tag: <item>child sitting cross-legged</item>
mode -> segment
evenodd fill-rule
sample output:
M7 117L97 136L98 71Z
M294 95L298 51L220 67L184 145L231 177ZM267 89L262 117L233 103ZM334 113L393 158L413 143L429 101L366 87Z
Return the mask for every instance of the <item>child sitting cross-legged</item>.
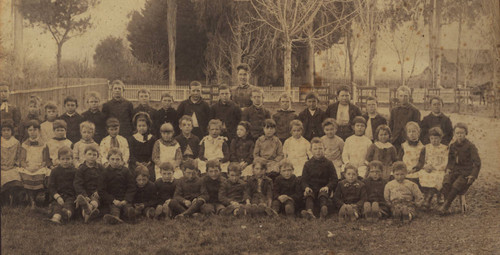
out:
M335 191L334 198L336 205L340 208L338 217L340 222L343 222L347 219L354 221L358 219L363 205L367 198L366 189L365 185L362 181L358 180L357 168L349 164L347 164L344 171L345 179L339 182Z
M338 181L337 175L333 163L324 157L324 145L320 138L313 138L311 141L311 149L313 156L310 160L305 163L302 178L302 187L304 191L305 209L300 212L302 216L310 219L315 217L313 213L313 209L315 204L319 205L320 209L320 217L325 218L328 214L328 208L327 206L329 202L330 193L334 191L337 185Z
M301 184L297 177L293 174L294 170L293 163L288 159L283 159L280 163L279 167L280 171L280 175L274 180L273 189L273 196L272 209L279 213L283 212L289 217L295 217L295 210L298 206L302 199Z
M277 215L277 212L271 208L273 188L273 182L270 178L265 175L267 169L267 165L265 160L257 158L254 161L252 165L253 169L253 175L248 179L244 197L246 204L246 212L253 216L266 214L270 216Z
M60 164L52 170L49 181L49 194L54 200L52 204L53 215L50 221L61 225L61 218L68 222L74 213L75 205L75 191L73 185L76 170L73 164L73 157L71 149L67 147L61 147L58 152L58 157Z
M159 166L160 170L161 178L157 179L155 183L157 194L158 201L155 213L155 218L157 219L164 215L166 219L170 219L172 215L171 216L171 211L169 207L169 204L174 195L175 190L176 186L176 181L174 177L174 166L169 162L164 162Z
M91 144L85 147L84 152L84 162L78 167L73 184L77 196L75 202L81 209L85 224L92 218L96 217L99 213L99 201L98 188L100 175L103 170L101 166L97 162L99 154L99 146Z
M221 131L222 127L222 122L218 119L211 119L208 124L208 130L209 134L202 139L200 143L199 160L198 167L202 174L208 170L206 165L209 160L218 160L221 164L221 171L227 173L227 167L229 159L229 147L227 143L227 138L220 136Z
M228 179L223 182L219 190L219 200L225 207L220 211L220 215L233 215L238 216L246 214L246 210L244 206L244 196L246 188L246 182L241 179L241 165L235 162L231 162L228 167Z
M384 195L384 189L387 182L382 179L382 175L383 165L380 161L375 160L370 162L368 166L369 176L363 180L365 184L367 196L366 202L364 204L363 209L363 213L365 217L368 221L376 221L382 217L389 215L389 209L385 202Z
M123 157L122 152L117 148L111 148L107 154L107 159L109 164L103 171L100 178L98 193L102 200L103 209L107 209L109 213L104 215L103 220L109 224L114 224L123 223L123 221L120 217L122 212L127 219L132 219L135 212L134 208L131 203L132 203L136 192L136 186L134 178L128 168L124 166Z
M184 176L177 181L174 197L170 202L169 206L176 218L182 218L186 216L191 216L195 214L198 216L200 211L201 206L205 203L205 201L202 196L202 191L201 189L202 183L201 179L197 175L198 170L196 165L196 161L192 159L185 159L181 164L181 168L183 172Z
M397 221L400 220L407 222L411 221L416 215L416 206L420 204L423 199L422 193L414 182L406 179L407 169L405 163L401 161L398 161L393 164L393 171L395 179L386 184L384 191L384 196L386 203L390 206L393 218Z
M221 163L217 160L209 160L206 165L207 169L207 174L201 178L202 180L202 193L203 199L207 202L201 206L201 212L206 215L218 214L224 207L220 201L218 195L221 184L226 180L221 174Z
M283 148L280 140L275 135L276 128L276 124L274 120L270 119L266 119L263 126L264 135L260 136L257 140L255 144L254 151L254 160L258 159L266 163L267 174L272 180L279 175L279 172L277 166L279 162L283 159Z
M155 217L155 210L157 203L157 191L156 187L154 183L150 181L149 176L149 171L147 167L139 164L135 169L136 179L136 191L132 203L135 210L133 215L131 217L134 222L137 216L143 215L151 219Z

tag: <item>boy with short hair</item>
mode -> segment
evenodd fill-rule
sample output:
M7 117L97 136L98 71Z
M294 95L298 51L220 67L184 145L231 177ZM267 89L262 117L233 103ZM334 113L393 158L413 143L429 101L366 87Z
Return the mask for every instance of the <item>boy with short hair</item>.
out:
M123 82L119 80L116 80L111 83L111 87L112 99L102 105L102 112L104 115L106 120L112 117L116 118L119 122L120 127L119 131L121 136L128 137L132 135L134 129L132 125L133 111L133 104L129 101L123 97L125 86Z
M301 184L299 180L293 173L294 169L293 163L288 159L281 160L279 165L280 175L274 180L273 187L273 196L272 209L279 213L283 211L285 215L289 217L295 217L295 210L301 202L302 196L301 188Z
M204 137L207 133L207 128L209 120L210 114L210 106L203 99L201 94L202 86L200 82L196 81L192 81L189 86L190 92L189 98L185 100L180 103L177 109L179 117L186 115L191 116L192 120L192 126L193 128L192 133L199 137Z
M317 94L313 92L311 92L306 95L305 101L306 101L307 108L302 111L298 116L298 118L304 125L304 132L303 136L309 141L315 137L320 137L324 135L322 127L322 123L326 117L325 113L322 109L318 107L319 102L319 98Z
M340 137L336 135L336 131L338 127L337 123L336 123L335 119L331 118L327 118L323 121L322 125L325 135L321 137L321 140L325 146L325 157L330 160L334 164L338 178L341 178L341 171L343 163L342 160L342 156L344 145L344 141Z
M106 135L106 117L104 113L99 109L101 98L99 93L94 91L90 91L87 97L87 104L89 105L89 109L82 114L83 119L90 122L94 123L95 127L94 141L99 144Z
M445 202L439 210L441 214L448 214L450 205L456 197L458 195L464 195L477 178L481 167L481 161L476 146L469 140L465 137L468 133L468 126L464 123L457 123L454 128L454 134L456 141L451 144L449 148L449 155L447 168L447 173L444 178L442 192L445 197Z
M221 174L221 163L217 160L209 160L206 164L207 171L207 175L202 177L202 196L206 203L201 206L201 213L207 215L218 214L224 207L224 206L219 199L219 190L221 186L225 179Z
M338 180L333 163L324 157L324 145L320 138L313 138L311 141L311 149L313 157L305 163L301 183L302 181L302 187L304 191L305 209L301 211L301 216L308 218L315 218L313 212L314 204L317 203L320 207L320 217L325 218L328 214L328 208L327 206L329 201L330 193L334 191L337 185Z
M196 162L192 159L185 159L181 164L181 168L185 176L177 181L174 197L170 202L169 206L173 213L176 214L176 218L181 218L186 216L190 216L194 214L199 212L201 207L205 202L204 198L202 196L202 189L201 191L202 182L200 178L198 177L197 172Z
M52 165L47 145L40 141L40 125L38 121L34 120L30 120L25 125L28 135L28 139L22 143L21 147L20 160L21 169L19 171L23 185L28 194L32 210L35 206L35 202L42 203L46 201L45 194L45 185L47 177L50 175L50 168Z
M116 148L121 152L124 166L128 166L128 162L130 153L129 149L128 142L123 136L119 135L120 129L120 123L117 118L111 117L106 122L106 128L109 135L102 140L100 144L100 153L103 166L107 167L109 163L107 159L108 159L108 155L111 149Z
M90 145L99 146L93 139L94 134L95 130L95 126L93 122L85 121L80 124L80 126L81 140L74 144L73 149L74 161L75 167L79 167L85 160L85 153L86 147Z
M52 161L52 165L55 167L58 163L58 153L59 149L66 146L67 147L71 148L72 146L72 142L68 139L66 138L67 126L65 121L60 119L55 121L54 122L53 126L54 128L54 132L55 136L47 142L47 146L49 150L50 157Z
M339 222L343 222L347 219L354 221L358 219L360 215L363 206L367 197L365 184L358 179L357 168L349 164L345 168L345 179L339 182L336 188L333 199L336 205L339 210Z
M99 214L99 198L98 189L100 176L104 169L97 162L99 155L99 147L95 144L90 144L85 147L84 151L84 162L80 164L75 174L73 185L77 196L75 202L81 209L85 224L92 218Z
M219 119L222 123L222 130L221 135L228 138L228 145L236 136L236 132L237 126L241 119L242 112L239 106L237 106L234 102L230 100L231 96L230 89L226 84L219 85L219 101L215 103L211 106L210 113L210 119Z
M363 211L365 218L369 221L376 221L385 215L388 215L389 209L385 203L384 194L384 189L387 182L382 179L383 164L379 161L375 160L369 163L368 168L369 173L368 177L363 180L366 188L367 197L366 201L363 206Z
M167 123L171 123L174 128L174 137L180 133L179 124L179 120L180 116L179 116L177 111L172 106L174 102L173 96L167 92L161 93L161 108L157 110L153 119L154 124L153 125L153 133L156 137L160 137L160 128L163 124Z
M249 84L250 72L250 66L245 63L241 63L236 67L238 74L238 85L231 88L232 99L236 104L239 107L243 110L247 107L252 106L252 89L256 87Z
M0 82L0 104L1 102L0 111L0 118L1 120L5 120L9 119L13 121L14 125L14 131L12 135L16 136L22 130L18 130L19 125L20 127L21 121L21 113L18 107L17 107L13 105L8 102L10 95L10 90L9 85ZM20 142L22 142L21 139Z
M364 117L367 122L367 127L365 131L365 135L373 141L376 139L375 132L378 126L383 125L387 125L387 120L377 112L378 101L375 97L369 96L366 100L366 104L367 112L361 116Z
M254 161L258 159L264 161L266 164L268 172L267 174L273 179L279 175L278 164L284 157L283 151L283 147L280 140L275 136L276 124L274 120L270 119L266 119L263 126L264 135L263 135L257 139L254 149Z
M271 208L272 203L273 187L273 180L265 175L267 168L267 163L265 159L256 158L252 165L253 176L248 179L244 195L244 199L246 203L246 210L249 214L253 215L257 215L266 214L270 216L278 215L276 214L278 213Z
M75 191L73 186L76 170L73 164L72 152L69 147L61 147L58 152L58 157L60 164L52 170L49 181L48 187L50 196L55 200L52 204L54 214L50 220L55 223L61 224L61 218L68 222L74 212Z
M352 122L356 116L361 116L361 112L359 108L355 105L350 102L350 88L344 85L338 88L337 93L337 97L338 101L328 106L327 110L325 112L326 117L334 118L337 122L339 126L337 130L337 135L344 140L345 140L354 133L352 126L354 125Z
M155 185L157 190L158 204L156 208L155 214L155 218L159 218L160 216L165 215L166 220L167 219L171 218L172 214L170 209L169 204L174 195L175 190L177 181L174 177L174 166L169 162L164 162L159 165L161 177L155 181Z
M284 145L286 139L291 136L291 121L296 120L298 117L294 110L293 111L291 107L292 99L289 93L282 93L279 98L280 109L273 116L272 114L272 118L277 124L277 128L276 135Z
M405 127L407 122L413 121L420 124L420 111L413 105L410 102L411 91L409 87L405 86L400 86L397 90L398 99L402 104L392 109L390 114L389 127L391 130L393 135L391 139L391 142L396 148L399 152L401 145L405 140L405 132L404 134Z
M263 107L264 91L260 88L254 87L251 93L252 105L248 107L243 110L241 120L249 122L251 126L250 133L253 139L256 140L263 134L263 129L265 120L271 118L270 112Z
M152 107L150 105L150 92L149 90L145 88L140 88L137 93L138 99L138 106L133 109L132 116L134 116L139 112L145 112L149 114L150 118L154 119L156 115L156 110Z
M84 120L80 114L76 112L77 106L78 108L78 103L76 98L72 96L69 96L64 99L64 103L65 113L59 117L61 119L65 121L67 125L67 137L73 144L79 141L81 138L79 126Z
M246 182L241 179L241 168L239 164L233 161L228 167L228 179L223 182L222 183L218 194L219 200L224 207L220 212L221 215L233 215L237 216L246 214L246 211L243 205L245 200Z
M135 169L136 191L133 199L132 204L135 210L133 215L131 215L131 220L135 222L136 216L143 215L151 219L155 217L155 209L158 201L157 196L157 190L155 184L149 180L149 171L147 167L142 165L138 165Z
M412 220L416 215L416 206L420 205L421 201L423 200L423 196L417 185L412 181L405 179L407 173L407 169L405 163L401 161L393 163L393 171L395 179L387 183L384 189L384 197L386 202L391 209L393 218L407 222Z
M52 102L49 102L44 106L46 119L41 125L41 139L45 142L47 142L55 136L54 131L53 125L55 120L57 119L57 108L56 104Z
M449 117L445 115L442 111L443 104L443 100L438 96L434 96L430 99L431 111L428 115L423 118L421 124L420 122L421 130L420 139L424 145L428 144L430 143L429 134L429 130L434 127L440 127L443 133L443 137L441 141L444 145L448 145L453 137L453 128L452 123Z
M366 120L360 116L356 116L352 121L353 126L354 134L347 138L345 142L342 155L343 163L348 164L349 163L358 169L358 176L365 177L366 173L366 156L369 148L372 144L372 141L368 137L364 136L366 125Z
M109 162L108 166L102 172L98 189L98 193L101 199L103 207L107 209L109 213L104 215L103 220L109 224L115 224L124 223L120 216L122 212L129 220L133 220L135 210L131 203L132 203L136 192L136 187L134 178L128 168L124 166L123 157L122 152L117 148L111 148L107 154L107 162Z
M198 157L200 148L200 139L190 131L194 130L193 129L193 124L192 117L186 115L179 118L179 123L181 134L175 137L180 146L183 158L185 159L188 158L194 159Z

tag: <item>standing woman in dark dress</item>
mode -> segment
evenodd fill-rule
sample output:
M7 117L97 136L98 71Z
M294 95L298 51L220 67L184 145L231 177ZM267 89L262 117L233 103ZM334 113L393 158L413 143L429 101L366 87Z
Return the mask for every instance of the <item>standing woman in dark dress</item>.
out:
M130 152L130 161L129 166L133 173L134 173L137 166L141 164L147 167L149 171L149 178L153 181L157 179L155 177L154 164L152 161L152 155L153 149L156 139L151 133L152 123L151 119L148 113L144 112L139 112L134 115L133 119L133 123L136 131L128 140Z

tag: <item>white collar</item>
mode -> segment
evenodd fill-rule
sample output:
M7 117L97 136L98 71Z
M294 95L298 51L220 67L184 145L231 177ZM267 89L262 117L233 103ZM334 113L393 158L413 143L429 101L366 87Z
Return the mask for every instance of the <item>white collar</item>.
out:
M19 143L17 139L13 136L8 140L7 140L2 137L0 138L1 142L1 146L5 148L7 148L11 147L17 143Z
M5 101L1 103L0 110L4 110L7 114L9 109L9 105L8 101Z
M383 149L387 149L392 147L393 145L390 143L389 142L383 143L379 141L376 141L375 144L378 148Z
M144 136L143 135L139 133L135 133L133 136L137 141L142 142L146 142L146 140L144 140ZM151 139L152 135L150 134L148 134L147 138L148 140Z

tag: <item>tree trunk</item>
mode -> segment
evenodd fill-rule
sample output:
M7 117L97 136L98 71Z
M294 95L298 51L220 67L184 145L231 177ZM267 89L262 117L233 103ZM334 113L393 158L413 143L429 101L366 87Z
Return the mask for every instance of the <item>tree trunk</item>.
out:
M61 60L62 54L62 49L63 43L59 42L57 45L57 53L56 57L57 63L57 74L56 72L57 78L61 78L60 67Z
M456 88L460 87L459 86L459 80L460 62L460 55L461 43L462 25L462 7L460 6L459 14L459 18L458 37L457 53L456 66L456 78L455 76L456 82Z
M436 5L436 0L431 0L429 8L431 8L432 12L430 15L429 22L429 59L430 81L430 88L435 87L436 83L435 82L436 64L435 59L435 33ZM427 84L424 86L427 87Z
M308 40L307 49L307 55L308 53L307 61L307 65L306 80L308 84L312 87L314 87L314 42L310 39Z
M283 46L284 46L285 50L284 55L284 88L286 92L290 92L291 90L291 75L292 77L291 70L291 62L292 48L292 44L291 40L286 40Z
M237 83L238 85L238 74L237 67L242 61L242 50L241 46L242 42L241 33L241 26L238 24L235 29L234 39L234 43L233 46L231 50L231 68L232 74L231 72L232 83L236 85Z
M167 0L167 29L168 35L169 57L169 84L172 88L176 88L176 55L175 57L176 49L176 23L177 5L176 0Z
M351 94L355 103L357 100L357 96L356 85L354 82L354 64L352 48L351 49L352 32L351 28L349 28L346 33L347 33L346 38L347 54L349 66L349 79L352 93Z
M377 0L373 0L367 4L368 10L367 16L368 23L369 45L369 50L367 66L367 77L366 86L375 86L375 72L376 68L375 57L377 53L378 26L376 18L377 14Z
M21 0L14 0L12 3L12 9L14 17L14 53L15 59L14 57L15 65L15 77L21 79L24 77L23 68L24 62L23 39L23 16L19 8Z
M403 87L405 85L404 72L404 57L403 57L401 58L400 59L400 74L401 78L400 76L401 81L400 82Z

